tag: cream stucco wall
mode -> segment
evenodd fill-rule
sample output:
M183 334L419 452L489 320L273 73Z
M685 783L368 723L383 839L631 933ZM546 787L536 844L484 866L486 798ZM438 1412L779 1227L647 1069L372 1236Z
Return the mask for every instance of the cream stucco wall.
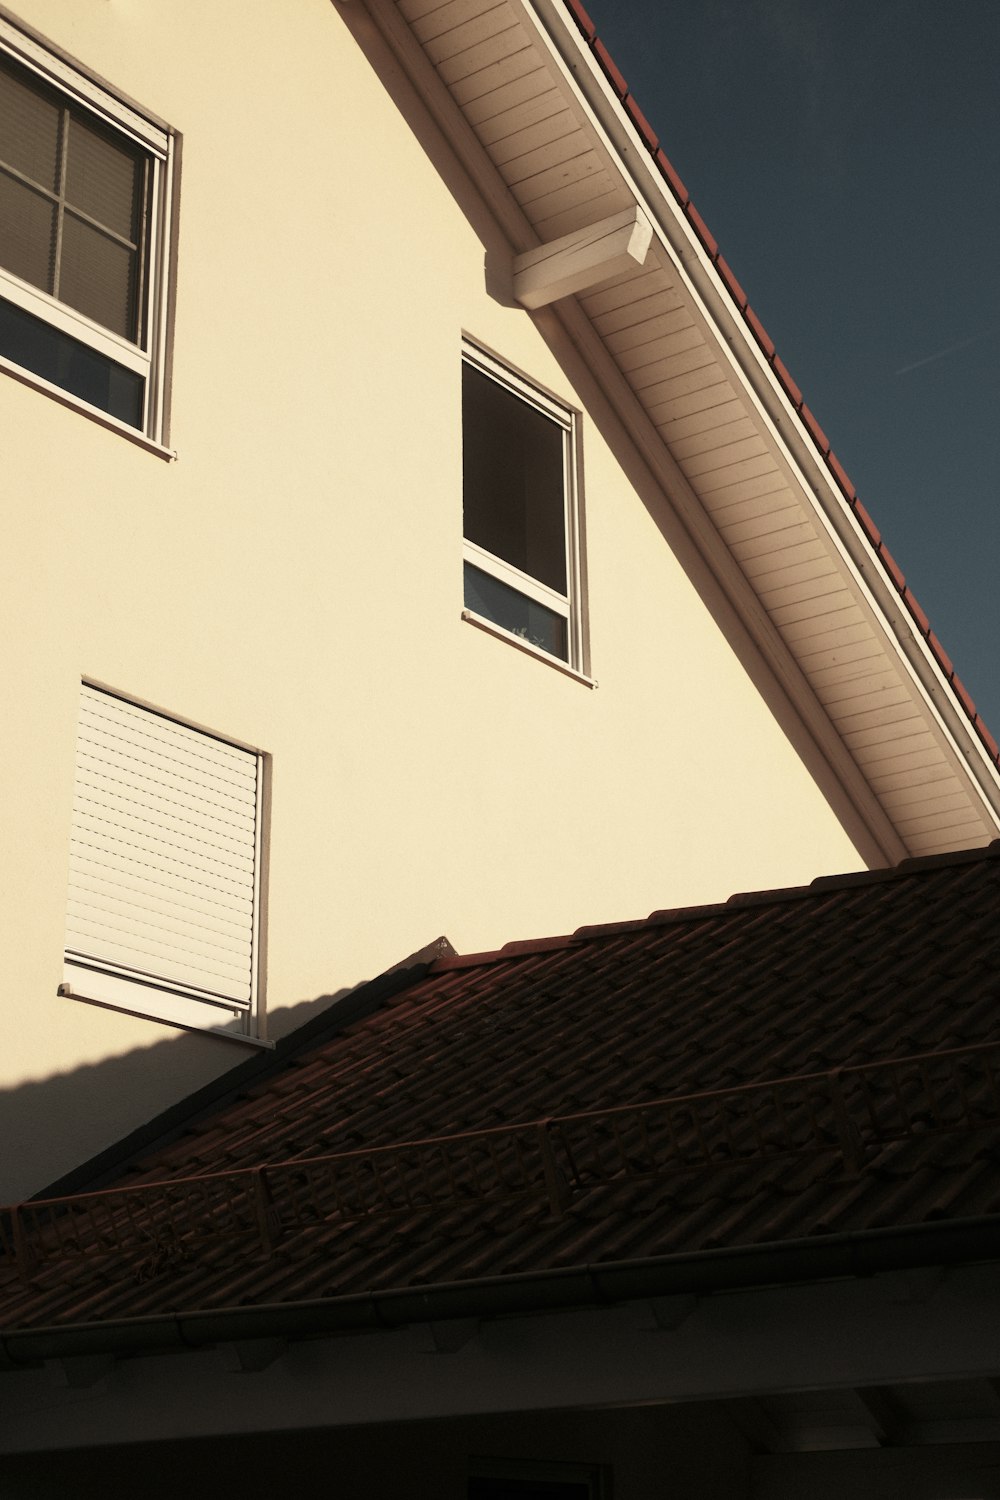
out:
M18 0L16 15L183 133L169 463L18 381L1 375L5 704L2 899L6 926L0 1102L10 1151L0 1198L33 1190L243 1057L242 1048L59 998L75 718L81 676L268 752L272 758L267 1005L272 1036L299 1018L292 1008L371 977L443 932L464 951L857 867L859 856L667 542L670 520L548 315L536 319L488 294L483 256L502 266L504 249L460 179L445 181L329 0L173 0L165 7L106 0ZM596 691L461 620L460 340L464 329L585 413L583 442L590 648Z

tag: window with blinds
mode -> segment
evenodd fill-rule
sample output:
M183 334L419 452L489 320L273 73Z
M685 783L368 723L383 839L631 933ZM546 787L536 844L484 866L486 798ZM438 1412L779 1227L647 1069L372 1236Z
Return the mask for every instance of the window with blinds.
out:
M248 1023L256 1003L260 919L261 807L261 756L101 690L84 685L81 693L72 820L65 962L67 986L74 995L181 1024L211 1027L236 1016Z
M156 440L162 440L162 324L170 147L168 134L53 57L0 18L0 357Z

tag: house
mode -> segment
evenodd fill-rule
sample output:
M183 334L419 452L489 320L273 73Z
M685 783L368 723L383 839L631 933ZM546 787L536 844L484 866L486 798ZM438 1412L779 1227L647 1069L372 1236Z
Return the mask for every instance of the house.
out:
M3 135L0 323L7 702L4 902L12 930L0 1004L11 1022L0 1071L4 1199L30 1195L446 933L460 952L494 948L516 933L544 932L989 842L1000 830L997 749L819 428L580 6L545 0L308 1L295 7L179 4L129 13L67 0L21 0L0 18Z
M445 956L356 998L353 1019L333 1009L177 1115L79 1175L56 1196L0 1215L0 1446L6 1494L97 1496L141 1471L149 1495L266 1492L291 1477L300 1488L334 1479L343 1496L395 1495L402 1475L417 1496L647 1500L670 1486L695 1500L845 1495L867 1500L1000 1495L1000 1223L997 989L1000 844L912 860L891 871L861 872L470 956Z
M147 1457L150 1485L272 1482L290 1465L364 1494L399 1488L483 1499L544 1494L555 1500L662 1492L666 1470L697 1493L931 1492L938 1470L990 1494L995 1394L992 1019L1000 753L840 463L577 0L305 0L294 7L185 1L129 10L76 0L20 0L0 13L0 410L3 423L8 794L1 803L10 940L0 1000L8 1024L0 1071L2 1246L0 1317L8 1486L81 1492ZM610 999L689 1040L657 1060ZM823 1003L858 1022L813 1056ZM512 933L577 933L506 951ZM718 907L734 889L772 894Z

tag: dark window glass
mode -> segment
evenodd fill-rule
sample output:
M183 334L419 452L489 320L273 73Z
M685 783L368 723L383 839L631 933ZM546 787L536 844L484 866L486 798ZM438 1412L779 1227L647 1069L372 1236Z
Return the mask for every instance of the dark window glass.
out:
M10 303L0 300L0 354L8 359L133 427L141 428L144 388L144 380L140 375L118 364Z
M67 203L124 240L136 239L137 194L141 170L141 153L72 112L69 119L65 194Z
M59 291L60 299L103 326L127 338L132 337L136 325L134 295L135 251L67 212L63 219L63 254Z
M466 562L464 569L464 600L467 608L545 651L563 660L568 660L567 623L564 617L527 597L512 587Z
M61 108L57 97L38 86L30 76L7 61L0 61L0 161L10 170L22 175L53 194L58 188L58 158Z
M57 210L54 202L36 189L4 173L0 167L0 263L7 271L34 286L50 292L54 283Z
M564 430L559 424L467 362L463 366L463 462L464 536L469 540L563 595L567 592L565 521Z
M140 343L141 300L139 284L140 248L147 177L145 153L9 61L0 58L0 266L123 337Z

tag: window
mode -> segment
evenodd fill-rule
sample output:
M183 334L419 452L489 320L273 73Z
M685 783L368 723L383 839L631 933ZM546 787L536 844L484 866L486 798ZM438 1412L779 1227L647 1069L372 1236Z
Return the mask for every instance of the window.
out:
M0 357L157 442L163 441L163 376L166 248L170 187L171 141L166 131L140 115L0 18Z
M256 1003L260 940L262 759L259 755L85 683L81 694L72 821L64 990L80 998L187 1026L212 1029L237 1018L244 1033L250 1035Z
M473 346L466 346L463 369L464 601L469 614L582 671L575 414Z

